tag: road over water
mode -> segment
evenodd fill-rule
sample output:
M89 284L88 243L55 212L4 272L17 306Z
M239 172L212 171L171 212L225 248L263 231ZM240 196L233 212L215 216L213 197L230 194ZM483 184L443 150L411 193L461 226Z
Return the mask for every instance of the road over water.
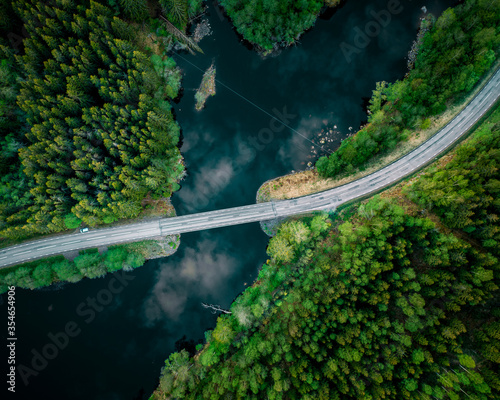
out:
M371 174L345 185L319 193L290 200L275 201L163 219L147 222L123 225L117 227L92 230L83 234L77 233L54 236L50 238L32 241L0 250L0 268L39 258L75 250L104 246L173 234L190 232L273 219L318 210L332 210L344 203L370 194L395 183L431 162L463 136L493 105L500 96L500 68L481 91L453 120L434 136L415 150L393 163Z

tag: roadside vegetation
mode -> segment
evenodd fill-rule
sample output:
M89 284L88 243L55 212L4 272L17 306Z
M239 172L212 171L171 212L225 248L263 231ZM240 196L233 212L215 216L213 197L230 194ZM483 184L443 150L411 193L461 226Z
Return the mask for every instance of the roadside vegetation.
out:
M363 177L393 162L416 148L436 133L457 115L481 88L487 80L500 66L500 59L497 57L500 43L500 35L495 28L499 18L486 3L481 3L484 13L465 14L466 25L458 24L456 9L450 9L435 23L432 16L426 18L424 29L427 33L419 36L418 44L412 52L413 65L416 61L417 67L406 75L405 80L390 84L379 82L370 101L369 114L369 123L353 136L347 138L333 154L319 159L315 168L276 178L263 184L257 194L257 202L297 197L333 188ZM444 110L436 114L414 100L418 97L427 106L432 99L438 99ZM446 59L452 49L463 59L459 64L452 64L449 69ZM481 5L469 1L459 10L460 18L464 18L464 7L467 12ZM460 27L464 28L470 35L472 30L476 32L472 39L473 46L466 40ZM442 28L441 18L454 22L450 30ZM467 78L469 83L462 91L455 91L461 81ZM476 71L470 74L464 72L471 68L476 61L482 76ZM443 49L442 43L449 43L453 46L448 50ZM436 88L436 96L431 96L430 88ZM399 92L399 97L391 97L391 91ZM444 59L438 57L441 52L445 54ZM430 113L421 115L426 109ZM425 89L426 93L418 94Z
M221 5L231 19L237 31L247 40L256 45L258 50L266 54L280 47L285 47L295 43L302 33L313 26L319 13L323 6L337 6L341 0L303 0L298 2L291 0L220 0Z
M498 255L500 158L500 111L498 107L472 136L440 161L420 174L369 200L344 208L338 215L318 216L283 223L268 247L269 260L262 267L254 284L235 300L227 314L221 315L214 330L206 332L206 344L198 345L196 355L183 350L170 355L162 371L159 387L150 399L184 398L309 399L406 399L419 400L468 398L478 400L498 399L500 395L500 342L499 303L500 265Z
M457 104L449 107L444 113L430 118L430 126L425 129L415 129L407 140L399 142L395 148L389 152L379 153L366 162L363 166L350 173L342 172L333 177L326 178L319 175L317 168L313 168L274 178L262 184L257 193L257 202L293 198L328 190L351 182L371 174L396 161L417 148L443 128L464 109L467 104L478 94L500 66L500 59L498 59L488 73L482 77L480 82L467 96L464 100Z
M146 260L168 256L174 253L178 248L180 241L180 235L173 235L158 239L147 240L110 246L101 252L96 249L81 250L76 257L70 261L61 255L46 258L5 268L0 269L0 294L8 291L8 286L14 286L26 289L36 289L56 283L65 282L75 283L85 278L96 279L118 270L130 271L143 265Z
M358 168L363 168L370 159L379 154L392 151L399 142L410 139L414 130L427 129L431 123L430 118L446 111L448 107L461 101L495 62L500 48L500 33L498 29L500 22L500 0L482 1L469 0L444 12L423 37L414 67L403 80L390 84L379 82L370 101L369 109L368 124L355 135L344 140L339 148L331 156L320 158L316 164L319 175L325 178L334 177L343 172L352 173ZM425 23L429 24L432 20L428 18Z
M53 284L57 282L77 282L84 278L97 278L102 277L109 272L113 272L122 269L129 271L143 265L145 261L144 257L138 253L134 252L129 252L122 246L114 246L101 255L97 249L93 249L80 251L78 256L71 262L62 256L56 256L18 265L13 268L5 268L0 270L0 293L6 292L9 286L14 286L27 289L35 289Z
M481 127L476 130L473 137L462 144L455 151L452 159L443 168L433 168L405 187L404 193L422 208L431 212L439 217L447 227L465 232L475 243L486 249L497 257L500 256L500 128L500 106L496 110Z

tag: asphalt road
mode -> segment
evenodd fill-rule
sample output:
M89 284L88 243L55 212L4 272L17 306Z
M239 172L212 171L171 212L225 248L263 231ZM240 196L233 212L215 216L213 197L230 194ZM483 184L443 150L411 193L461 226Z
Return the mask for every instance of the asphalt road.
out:
M124 225L117 227L92 230L83 234L79 233L54 236L50 238L28 242L0 250L0 268L69 251L142 240L158 236L196 231L273 219L317 210L333 210L338 206L351 200L363 197L395 183L429 163L463 136L488 110L500 96L500 68L482 90L450 123L434 136L415 150L393 163L367 176L342 186L319 193L295 199L269 202L157 220L148 222Z

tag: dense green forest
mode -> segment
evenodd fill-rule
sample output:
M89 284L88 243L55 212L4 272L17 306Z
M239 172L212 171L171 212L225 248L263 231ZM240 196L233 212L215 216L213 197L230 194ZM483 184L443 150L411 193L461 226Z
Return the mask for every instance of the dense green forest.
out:
M279 46L287 46L295 43L301 33L313 26L323 5L336 6L341 0L303 0L299 1L287 0L219 0L235 26L236 30L247 40L255 44L264 51L270 51Z
M409 197L423 207L438 215L449 228L462 230L495 255L500 257L500 229L499 222L500 200L500 113L497 113L477 131L474 138L461 145L452 161L443 169L435 169L421 177L412 185L407 188L406 192Z
M499 52L500 40L500 12L500 0L468 0L456 7L448 9L433 23L433 18L427 18L424 24L433 24L432 28L425 34L416 59L415 66L404 79L391 84L379 83L370 101L368 124L355 135L343 141L340 147L331 156L320 158L316 164L319 174L324 177L332 177L344 172L350 173L356 168L361 167L375 155L394 149L399 142L409 138L413 130L426 129L430 124L429 117L442 113L450 105L463 99L494 62Z
M498 399L500 395L500 321L499 295L500 271L498 248L488 241L498 238L499 220L498 184L500 177L500 108L467 142L456 150L453 160L443 167L437 167L405 184L406 198L400 194L374 198L362 204L350 206L336 216L317 216L284 223L268 245L269 260L263 266L254 285L237 298L230 308L231 313L219 317L215 329L206 333L206 344L198 347L194 356L185 350L172 354L166 361L159 387L151 399L175 398L316 399L405 399L420 400L443 399ZM459 203L455 208L439 202L442 198ZM463 181L468 179L480 181L465 188ZM420 207L409 199L415 199L426 208ZM461 222L454 215L467 215ZM442 216L441 222L429 209Z
M82 2L20 0L12 2L13 9L22 20L27 35L20 50L1 46L2 58L0 65L0 151L2 155L0 190L0 236L14 239L76 227L82 223L92 226L137 216L142 210L145 196L166 197L179 188L178 181L185 171L178 147L179 128L173 117L169 100L177 95L180 84L180 74L172 60L166 57L154 59L137 45L133 29L129 24L115 15L130 2L120 1L114 10L91 0Z

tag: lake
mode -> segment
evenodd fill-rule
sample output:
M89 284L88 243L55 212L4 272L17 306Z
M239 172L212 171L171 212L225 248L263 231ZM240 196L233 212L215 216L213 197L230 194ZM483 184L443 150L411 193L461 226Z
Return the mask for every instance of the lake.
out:
M257 189L264 181L291 171L304 169L322 153L330 151L366 121L366 102L377 81L394 81L403 77L407 70L405 58L416 36L423 5L437 16L452 2L440 1L404 1L380 24L374 16L387 8L387 1L350 0L330 17L319 18L313 29L303 35L297 45L266 58L260 56L243 42L227 19L210 2L207 14L213 33L199 43L205 54L193 55L183 53L173 56L183 71L183 96L174 108L183 133L182 151L189 173L172 200L179 215L254 203ZM164 359L177 348L189 347L203 339L205 331L214 327L217 317L201 306L202 302L228 307L237 295L252 283L260 267L266 260L267 237L256 223L182 235L179 252L168 258L150 261L133 272L70 284L34 291L16 289L17 364L26 366L27 387L18 375L15 399L29 398L122 400L147 399L156 386ZM195 111L194 95L204 72L213 62L217 71L216 96L208 98L205 108L199 112ZM7 330L6 295L0 309L4 325L0 330L3 343ZM110 303L101 309L92 305L96 296ZM44 350L49 359L45 364L37 354L43 355ZM7 354L0 361L3 371L7 364ZM325 142L323 151L317 146L322 138ZM69 323L71 337L63 333ZM38 371L32 367L33 357ZM59 340L59 349L52 343Z

